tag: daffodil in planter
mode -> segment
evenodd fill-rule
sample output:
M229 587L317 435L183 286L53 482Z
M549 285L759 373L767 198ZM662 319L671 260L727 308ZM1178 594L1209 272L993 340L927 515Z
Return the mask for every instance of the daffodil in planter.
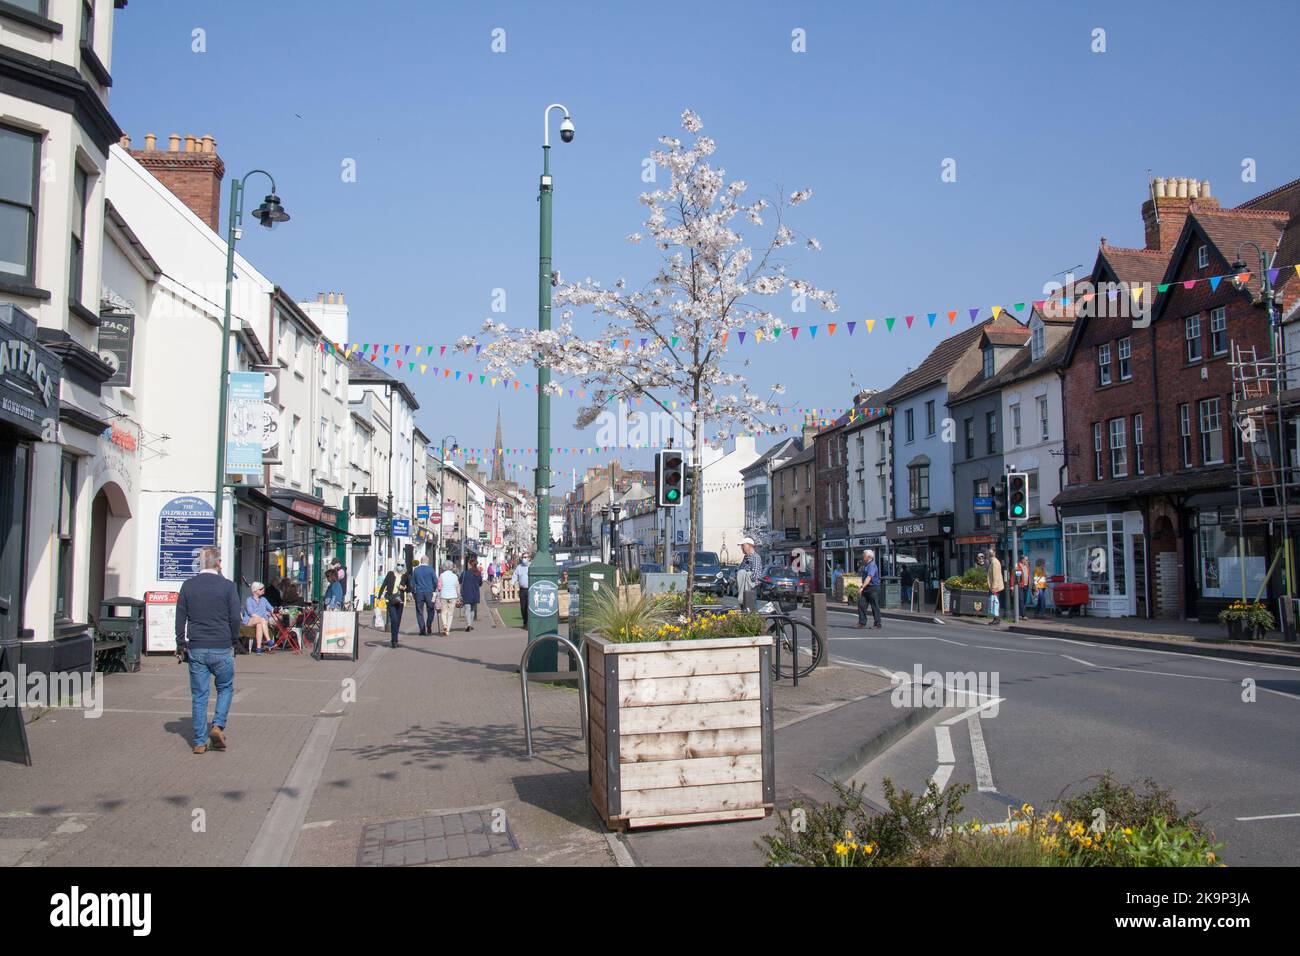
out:
M775 794L771 689L772 638L766 632L766 619L750 611L698 608L690 620L666 602L644 596L635 601L601 593L593 603L584 648L588 669L591 801L608 825L619 829L764 817L772 810Z
M1273 615L1262 602L1238 600L1233 602L1219 614L1219 621L1227 626L1229 640L1260 639L1275 627L1275 620Z

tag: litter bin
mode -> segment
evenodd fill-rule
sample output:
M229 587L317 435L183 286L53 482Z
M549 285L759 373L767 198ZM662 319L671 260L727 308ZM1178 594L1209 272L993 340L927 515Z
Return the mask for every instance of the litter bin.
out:
M126 644L123 654L123 660L127 672L137 672L140 668L145 623L144 618L145 602L127 597L117 597L104 600L101 604L100 618L97 625L97 635L100 640L124 640Z

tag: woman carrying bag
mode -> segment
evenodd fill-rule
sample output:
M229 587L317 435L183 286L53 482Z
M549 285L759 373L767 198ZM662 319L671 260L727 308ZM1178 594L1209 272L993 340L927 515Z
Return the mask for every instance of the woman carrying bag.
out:
M467 632L473 630L473 626L477 616L477 607L480 601L482 580L477 564L476 558L470 557L466 568L460 578L460 594L464 609L464 614Z
M381 586L380 595L386 602L388 619L391 636L390 647L397 647L402 613L406 597L410 593L411 587L410 576L404 565L399 563L395 572L390 569Z

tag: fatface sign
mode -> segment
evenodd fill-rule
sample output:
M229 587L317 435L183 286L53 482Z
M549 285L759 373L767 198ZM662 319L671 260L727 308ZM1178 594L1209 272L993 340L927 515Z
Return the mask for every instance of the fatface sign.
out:
M58 419L59 382L62 366L58 357L35 342L35 321L20 309L7 304L0 306L0 419L34 435L41 435L45 421Z

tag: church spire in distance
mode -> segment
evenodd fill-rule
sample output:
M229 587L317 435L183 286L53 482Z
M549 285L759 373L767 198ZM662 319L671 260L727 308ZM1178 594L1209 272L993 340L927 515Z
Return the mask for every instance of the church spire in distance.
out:
M505 481L504 458L502 430L500 406L498 406L494 451L494 458L490 476L492 481Z

